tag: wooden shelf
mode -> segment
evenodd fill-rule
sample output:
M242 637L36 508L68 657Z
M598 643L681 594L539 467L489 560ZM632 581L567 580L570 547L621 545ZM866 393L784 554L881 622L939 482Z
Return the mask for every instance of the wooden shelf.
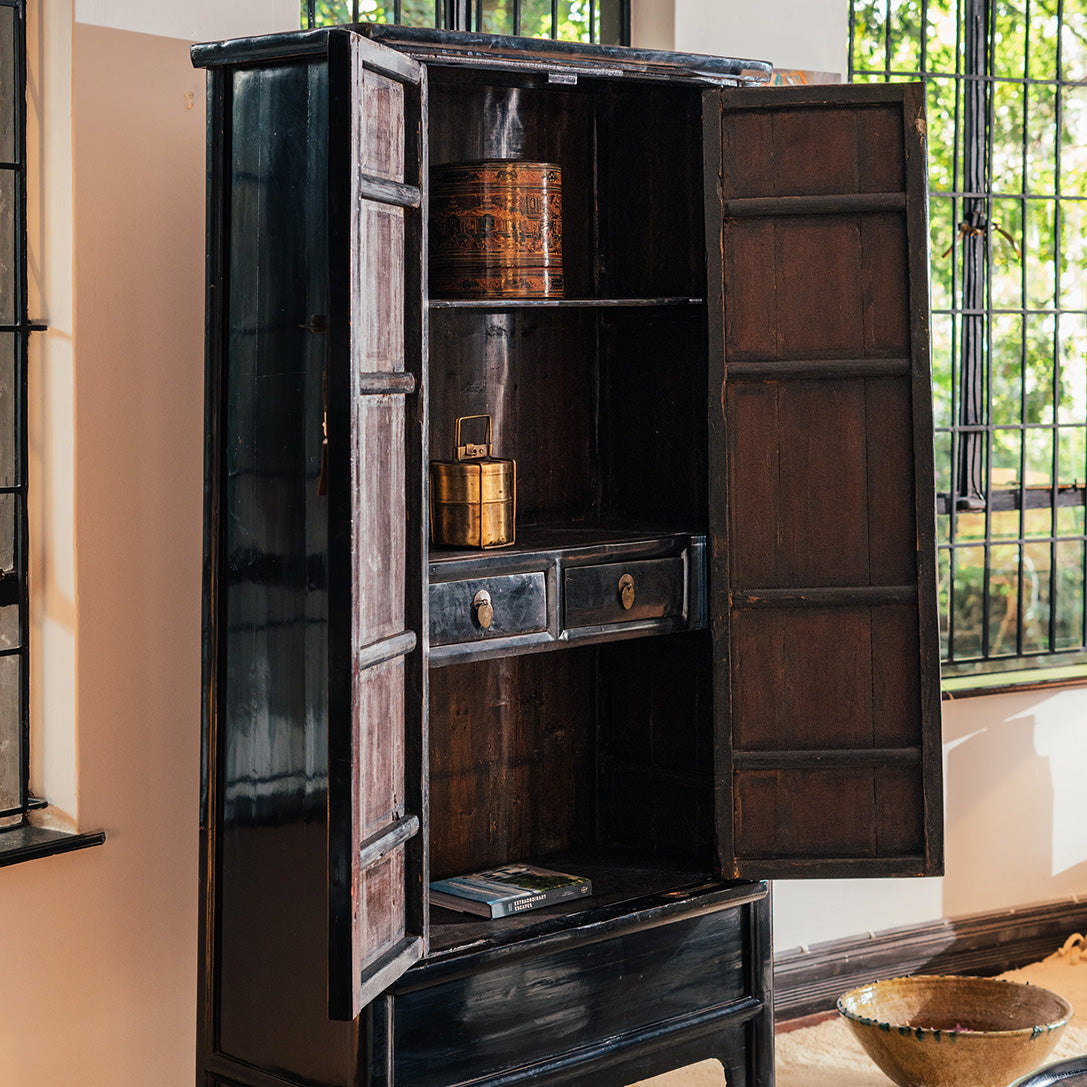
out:
M516 542L508 546L483 550L476 548L438 548L432 545L428 555L433 580L445 580L448 575L435 576L434 568L457 563L457 575L521 565L526 556L574 552L585 561L602 561L611 558L619 559L634 554L673 553L687 544L687 538L700 535L687 526L679 530L660 526L630 525L591 522L563 523L518 526Z
M554 308L636 308L691 307L703 305L704 299L684 296L667 296L669 297L584 299L570 298L522 299L509 298L479 299L429 299L430 309L463 309L492 310Z
M701 870L690 864L606 854L594 851L571 851L558 855L532 859L531 863L586 876L594 883L591 897L504 918L491 920L438 907L431 907L431 955L436 957L460 947L496 946L531 935L538 935L583 923L589 914L603 919L615 906L641 901L651 906L661 896L675 897L683 891L694 893L709 886L720 889L722 885L714 880L708 868Z

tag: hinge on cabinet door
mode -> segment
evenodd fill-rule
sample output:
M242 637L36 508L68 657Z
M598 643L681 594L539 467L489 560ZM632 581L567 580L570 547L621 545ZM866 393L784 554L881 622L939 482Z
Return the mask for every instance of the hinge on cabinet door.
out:
M322 373L322 440L320 469L317 490L318 496L327 496L328 490L328 447L327 424L327 368Z

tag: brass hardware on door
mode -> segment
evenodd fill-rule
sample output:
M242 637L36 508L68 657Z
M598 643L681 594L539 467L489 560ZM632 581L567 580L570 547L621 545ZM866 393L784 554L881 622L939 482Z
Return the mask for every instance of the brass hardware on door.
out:
M475 618L481 628L487 629L491 626L493 619L493 607L490 594L487 590L481 590L475 594L472 603L472 607Z
M634 579L629 573L625 573L621 577L618 584L620 600L622 605L625 610L630 610L633 605L635 597Z

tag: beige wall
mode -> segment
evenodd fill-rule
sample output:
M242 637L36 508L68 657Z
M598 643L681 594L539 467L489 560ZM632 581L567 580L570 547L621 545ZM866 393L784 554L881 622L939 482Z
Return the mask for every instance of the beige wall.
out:
M848 17L848 0L764 0L760 4L746 0L675 0L676 12L675 48L679 50L723 53L734 56L768 60L778 67L842 73L845 69Z
M297 16L297 4L268 0L202 7L203 26L189 13L184 39L133 32L126 19L143 28L150 10L165 27L181 4L37 2L30 6L44 20L31 45L31 138L39 165L32 188L32 315L47 319L51 331L35 337L31 367L33 418L34 781L57 802L52 813L67 823L107 831L105 846L0 869L0 976L9 995L0 1024L0 1085L64 1087L192 1087L195 1047L203 371L204 76L188 63L188 38L217 38L222 33L290 27Z
M640 47L670 50L675 49L675 12L676 0L631 0L631 26L632 44Z
M68 0L73 3L77 23L192 41L211 40L298 28L301 3L296 0L160 0ZM48 5L53 0L41 0Z
M769 0L755 5L748 0L632 0L632 42L641 46L769 61L779 67L838 73L846 72L847 54L848 0Z

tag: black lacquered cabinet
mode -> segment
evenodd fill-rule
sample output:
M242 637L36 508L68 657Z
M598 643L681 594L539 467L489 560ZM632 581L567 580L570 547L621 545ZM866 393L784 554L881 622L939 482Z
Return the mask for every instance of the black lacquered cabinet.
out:
M201 1023L198 1082L221 1085L623 1084L713 1055L734 1087L773 1084L769 883L774 877L935 874L941 865L940 751L926 283L927 263L923 94L910 86L767 89L768 66L753 62L367 26L196 46L193 61L209 71L208 291ZM561 164L565 296L546 300L430 298L427 283L428 166L500 156ZM442 550L428 545L427 461L448 458L456 416L491 414L499 453L518 461L517 544L490 551ZM494 922L427 906L428 881L524 858L591 877L592 898ZM481 625L472 604L488 591L494 620Z

